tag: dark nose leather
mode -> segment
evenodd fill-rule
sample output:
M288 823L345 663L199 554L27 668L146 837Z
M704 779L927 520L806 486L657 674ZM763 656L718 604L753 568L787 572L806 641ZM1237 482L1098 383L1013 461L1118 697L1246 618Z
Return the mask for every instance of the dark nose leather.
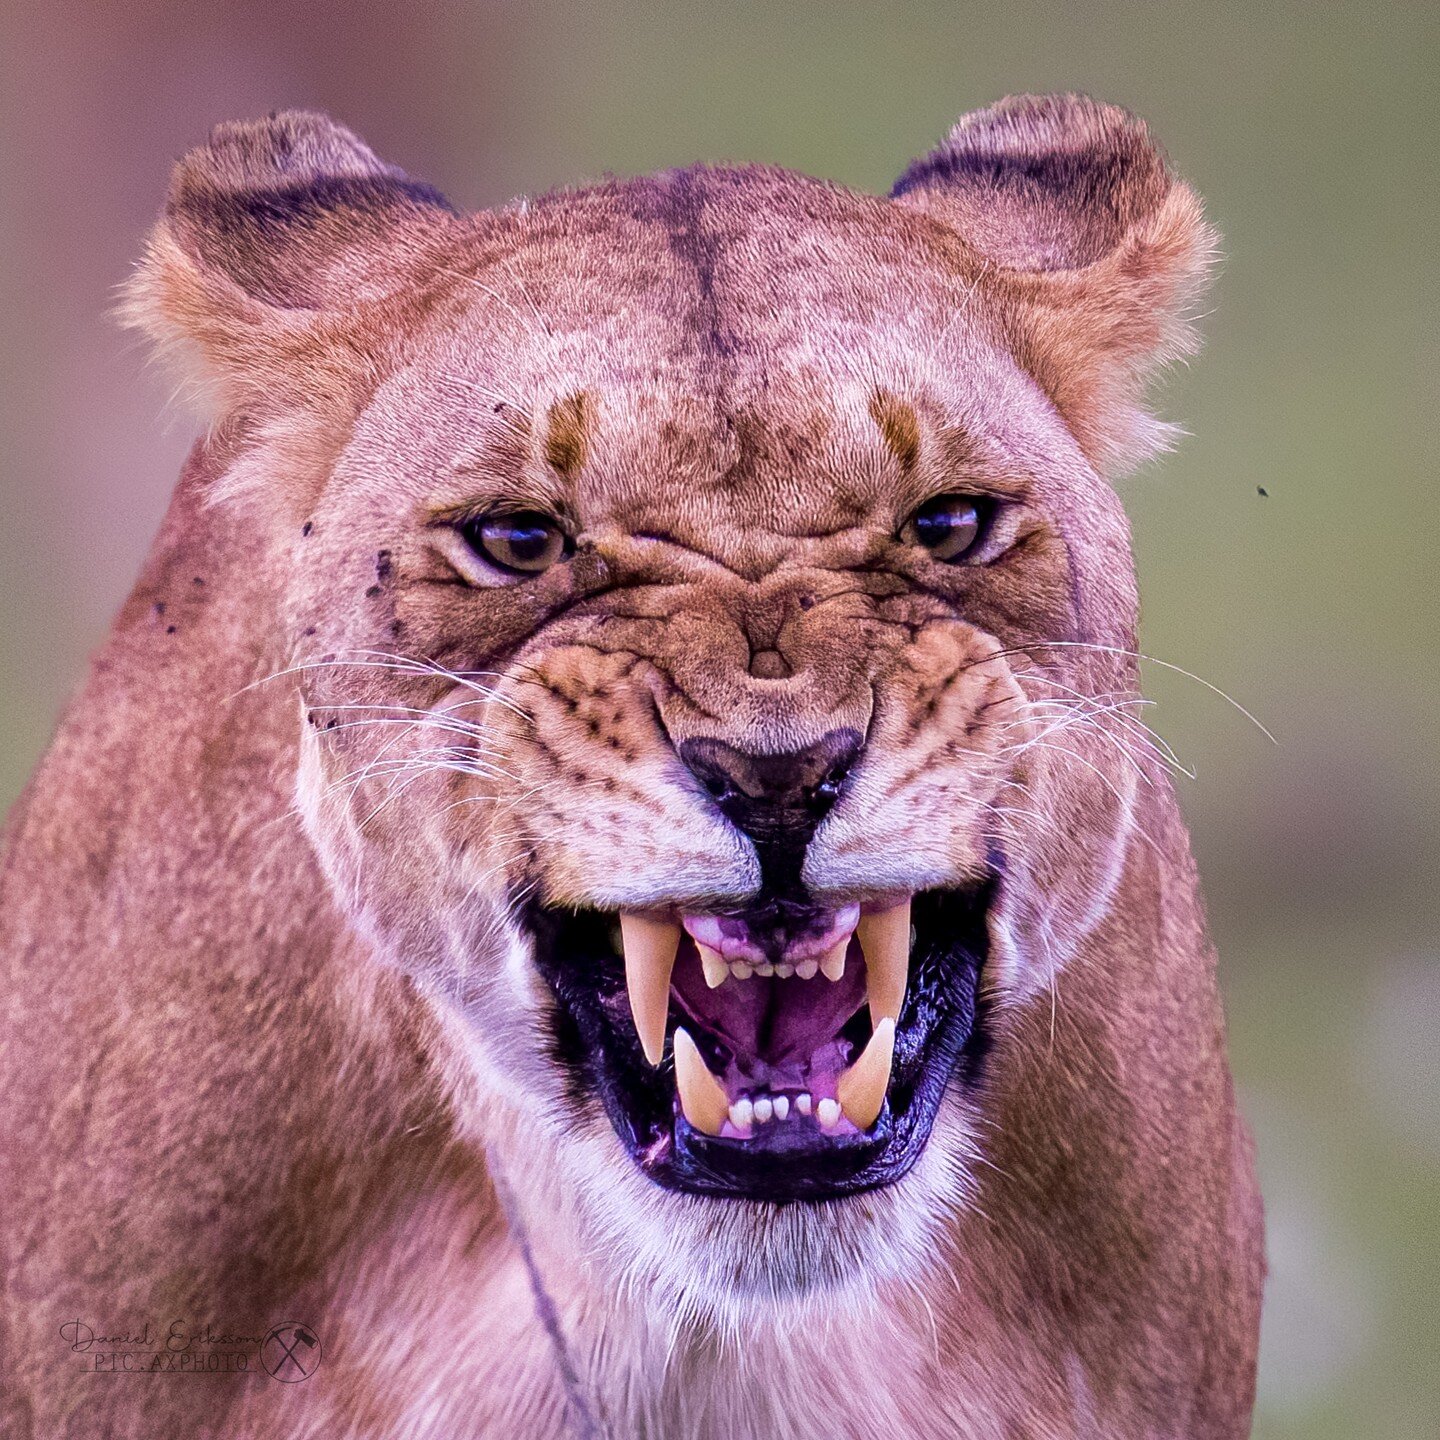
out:
M862 736L852 728L833 729L813 745L799 751L758 755L746 753L716 739L694 738L679 745L678 756L699 781L721 812L754 841L768 891L791 894L800 888L799 874L805 850L819 823L839 799L845 779L862 750Z

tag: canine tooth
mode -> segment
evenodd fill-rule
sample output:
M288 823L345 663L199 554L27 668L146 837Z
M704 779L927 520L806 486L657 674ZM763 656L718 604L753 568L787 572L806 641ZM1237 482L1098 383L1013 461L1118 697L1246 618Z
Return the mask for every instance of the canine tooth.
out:
M790 1099L784 1095L774 1097L773 1104L773 1112L776 1119L782 1122L788 1118L790 1107Z
M797 977L806 980L813 979L819 970L819 961L813 958L809 958L798 963L795 967L795 973Z
M772 977L775 973L775 966L771 963L768 961L755 965L755 972L760 975L766 977Z
M770 1120L774 1112L774 1103L769 1097L762 1096L753 1102L753 1111L755 1122L764 1123Z
M826 1097L818 1101L816 1105L816 1116L823 1128L830 1128L836 1124L841 1114L841 1108L838 1102L834 1099Z
M694 1041L685 1029L677 1027L673 1043L677 1091L684 1116L694 1128L712 1136L718 1136L730 1109L727 1095L722 1085L708 1069Z
M729 964L719 952L697 942L697 947L702 964L705 980L708 987L712 989L716 988L726 980L730 973Z
M753 1121L753 1103L748 1099L742 1099L729 1106L729 1119L736 1128L744 1131L750 1129Z
M729 966L731 975L738 980L747 980L751 978L753 973L753 968L750 964L740 961L732 961Z
M848 935L820 960L819 968L830 982L837 982L844 976L846 956L849 944Z
M784 979L791 978L795 972L795 968L792 964L781 963L774 966L774 972L777 977Z
M622 913L620 919L623 940L626 980L632 1014L643 1052L652 1066L658 1066L663 1056L670 981L681 934L680 925L639 915Z
M840 1106L847 1118L861 1130L869 1129L878 1117L883 1105L892 1067L896 1022L888 1016L878 1022L867 1045L855 1062L843 1072L838 1081L837 1094Z
M872 1020L876 1027L882 1018L898 1018L903 1003L908 975L910 917L910 904L908 900L885 911L862 916L856 931L865 958L869 1001Z
M800 1092L795 1098L795 1107L800 1116L810 1116L812 1109L812 1095L808 1092Z

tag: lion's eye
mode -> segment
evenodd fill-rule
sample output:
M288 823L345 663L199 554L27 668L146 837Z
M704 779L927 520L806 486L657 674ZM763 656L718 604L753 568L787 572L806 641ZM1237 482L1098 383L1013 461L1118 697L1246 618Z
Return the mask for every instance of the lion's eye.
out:
M901 529L899 538L906 543L921 545L940 561L954 561L962 558L974 549L984 533L991 505L985 498L955 494L945 494L931 498L919 507Z
M573 543L557 519L538 511L491 511L459 525L461 535L477 554L503 570L528 574L543 571L566 556L573 548Z

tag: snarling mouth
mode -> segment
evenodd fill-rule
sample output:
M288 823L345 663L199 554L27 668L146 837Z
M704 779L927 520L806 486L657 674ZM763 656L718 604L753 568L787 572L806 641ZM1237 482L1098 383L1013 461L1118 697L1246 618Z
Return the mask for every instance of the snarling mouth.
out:
M715 1196L778 1201L831 1198L892 1183L922 1154L948 1082L973 1083L986 1041L978 982L987 952L986 916L997 883L993 878L971 889L927 892L885 903L826 908L779 899L737 915L577 912L530 906L537 965L554 993L557 1050L578 1103L597 1092L631 1158L649 1178L667 1188Z

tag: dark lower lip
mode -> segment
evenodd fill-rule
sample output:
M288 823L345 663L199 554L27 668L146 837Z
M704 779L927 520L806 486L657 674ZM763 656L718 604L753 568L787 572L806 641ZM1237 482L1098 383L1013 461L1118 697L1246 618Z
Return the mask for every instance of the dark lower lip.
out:
M554 994L555 1055L570 1078L570 1097L577 1106L598 1095L621 1142L642 1173L666 1189L721 1198L772 1201L823 1201L895 1183L921 1156L948 1084L974 1085L983 1063L987 1033L980 981L988 949L986 918L998 881L993 878L971 889L927 892L914 896L912 918L916 932L907 997L897 1028L894 1075L883 1111L866 1134L832 1139L808 1128L778 1127L764 1139L713 1138L693 1129L675 1110L673 1065L669 1058L656 1070L643 1059L629 1013L622 963L611 947L609 932L615 917L599 912L569 912L531 904L525 915L535 941L536 963Z

